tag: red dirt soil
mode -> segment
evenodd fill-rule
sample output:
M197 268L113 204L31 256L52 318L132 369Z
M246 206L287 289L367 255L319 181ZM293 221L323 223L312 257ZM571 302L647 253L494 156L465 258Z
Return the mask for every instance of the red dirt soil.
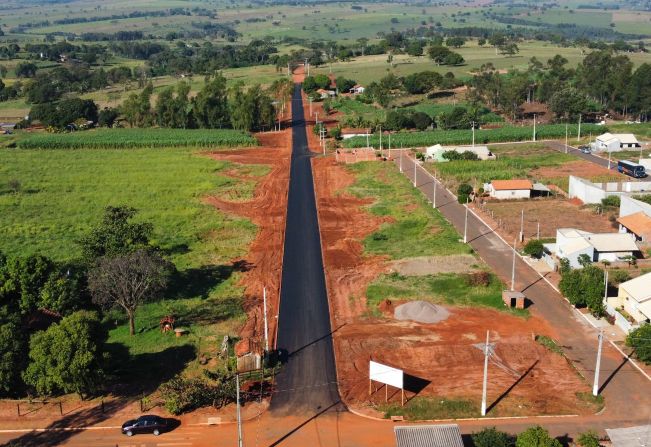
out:
M594 178L608 178L626 180L625 176L615 171L605 168L584 160L578 160L562 164L561 166L543 167L532 170L529 174L534 178L542 180L552 178L565 178L571 175L589 179Z
M408 373L424 380L426 385L417 396L470 400L478 405L481 395L483 355L474 345L485 339L487 329L491 331L491 341L497 342L496 353L506 367L502 369L491 362L488 398L489 406L512 386L512 390L492 408L488 415L553 414L570 414L591 412L589 408L576 399L575 392L590 390L564 358L545 349L533 339L534 334L553 335L551 327L535 317L524 319L491 309L481 308L450 308L451 316L447 321L432 325L397 321L392 318L392 306L383 306L386 315L380 318L369 316L365 293L368 284L381 273L387 271L385 258L378 256L364 256L361 240L377 228L383 221L360 208L367 203L342 191L354 182L353 176L330 157L313 159L313 166L323 253L331 314L339 387L342 398L349 407L374 416L380 415L372 406L384 402L384 391L380 390L369 397L368 360L372 359L403 369ZM389 390L390 402L400 403L400 392ZM527 375L516 385L519 375L528 371ZM406 398L412 398L416 393L407 391Z
M231 202L219 197L210 197L205 200L222 211L249 218L258 227L258 232L245 257L232 262L242 264L245 271L242 281L245 290L244 309L247 315L247 319L240 333L241 341L237 346L241 348L250 344L260 349L264 340L262 297L263 286L267 291L267 307L269 327L270 346L275 346L277 319L273 318L278 312L288 188L291 148L291 127L283 131L262 133L256 135L261 147L236 150L209 152L209 156L215 159L244 164L265 164L271 167L270 173L259 180L252 200L244 202Z

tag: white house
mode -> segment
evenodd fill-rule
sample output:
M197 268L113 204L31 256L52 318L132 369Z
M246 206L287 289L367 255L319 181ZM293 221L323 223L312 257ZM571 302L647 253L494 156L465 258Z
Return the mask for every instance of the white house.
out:
M332 90L318 89L316 92L319 94L321 99L325 99L336 96L336 92Z
M611 262L622 260L630 256L634 256L639 250L633 235L624 233L601 233L597 234L571 228L557 229L556 244L546 244L547 251L551 252L558 259L566 258L570 263L570 267L575 268L580 268L579 259L580 255L587 255L592 262L596 262L605 260Z
M350 89L350 93L354 95L359 94L363 94L366 88L361 85L357 84Z
M486 184L485 190L489 193L490 197L502 200L509 199L515 199L530 198L534 186L530 180L522 179L517 179L515 180L493 180L490 184Z
M596 138L594 145L594 150L599 151L604 151L609 152L620 151L624 149L639 148L640 144L633 134L618 134L604 133Z
M651 273L647 273L631 280L620 283L617 297L608 297L605 301L607 312L615 317L617 325L621 327L625 332L629 332L643 324L651 322Z

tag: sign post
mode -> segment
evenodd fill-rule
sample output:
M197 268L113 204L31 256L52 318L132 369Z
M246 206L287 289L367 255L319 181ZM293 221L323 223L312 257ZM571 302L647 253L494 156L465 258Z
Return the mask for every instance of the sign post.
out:
M371 360L369 363L369 395L372 395L372 382L375 381L385 384L385 401L388 401L388 385L401 389L401 405L404 405L404 373L402 370L378 363Z

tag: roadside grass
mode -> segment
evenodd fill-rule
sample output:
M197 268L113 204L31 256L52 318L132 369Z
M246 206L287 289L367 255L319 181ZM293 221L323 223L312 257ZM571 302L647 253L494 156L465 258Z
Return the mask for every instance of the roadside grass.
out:
M448 273L444 274L417 276L405 276L393 273L380 276L368 286L366 293L368 305L371 309L376 308L383 300L421 300L443 305L456 306L479 306L492 308L519 316L529 316L528 311L509 308L505 307L501 297L501 293L505 286L496 275L490 274L490 281L488 285L472 285L468 275Z
M476 402L468 400L457 400L438 397L415 397L407 402L404 407L397 404L383 404L377 408L384 413L384 417L388 419L393 416L402 416L407 420L419 420L452 419L478 417L480 416L480 408Z
M438 210L433 210L421 193L413 187L407 178L400 174L393 164L378 162L363 162L346 166L348 170L356 177L355 183L348 188L349 192L359 197L372 199L375 201L367 208L373 215L390 217L391 221L382 224L379 230L366 237L363 242L366 253L386 255L393 259L399 259L407 257L444 255L468 253L469 248L459 241L459 236L455 229L445 220Z
M564 357L565 355L563 348L556 343L556 341L549 337L544 335L537 335L534 340L549 350Z

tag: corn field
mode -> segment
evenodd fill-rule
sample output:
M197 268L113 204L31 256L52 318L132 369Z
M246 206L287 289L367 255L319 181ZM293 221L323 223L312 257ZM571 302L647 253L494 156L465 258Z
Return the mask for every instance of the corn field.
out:
M217 147L252 146L257 145L256 139L248 133L229 129L203 129L199 130L177 129L102 129L69 133L43 133L26 136L18 140L17 146L22 149L121 149L175 147L201 147L210 148Z
M472 143L472 130L464 129L460 130L438 130L418 132L401 132L390 135L392 147L422 147L437 144L448 145ZM495 129L475 130L475 143L480 144L523 141L532 140L533 136L533 127L517 127L513 126ZM566 124L537 125L536 136L538 140L564 138L566 134ZM582 124L581 129L582 135L592 134L597 135L608 131L606 127L593 124ZM344 147L351 148L366 147L367 143L366 136L349 138L343 142ZM568 136L571 142L578 135L578 125L573 124L568 126ZM369 137L370 146L379 148L379 135L375 134ZM383 136L383 147L388 147L388 137Z

